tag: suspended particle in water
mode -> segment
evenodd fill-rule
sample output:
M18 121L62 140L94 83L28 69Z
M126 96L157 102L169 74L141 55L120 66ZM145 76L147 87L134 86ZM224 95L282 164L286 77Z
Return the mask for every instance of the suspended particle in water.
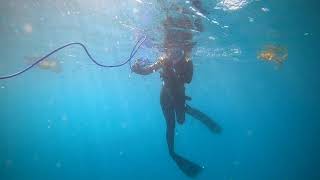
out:
M211 22L217 25L221 25L220 24L219 22L215 20L211 20Z
M249 21L250 22L254 22L254 18L250 17L248 17Z
M212 36L207 37L211 40L214 40L212 41L216 40L216 38Z
M308 32L304 33L304 36L306 36L310 35L310 33L306 33Z
M1 89L5 89L5 86L1 86Z
M52 125L51 122L51 120L48 120L48 126L47 124L48 129L50 129Z
M59 168L61 168L62 165L60 161L57 161L56 163L56 167Z
M232 162L233 166L234 166L236 167L240 165L240 161L236 160Z
M265 7L264 7L260 9L264 12L269 12L271 10Z
M248 130L247 132L247 136L252 136L253 135L253 131L252 130Z
M267 45L258 52L258 54L257 58L263 61L272 62L277 63L275 64L280 65L282 64L287 60L288 56L288 52L287 48L282 46L276 45Z
M68 120L68 116L65 114L64 113L61 117L62 122L63 121L67 121Z
M124 129L126 129L128 126L127 122L122 122L121 124L121 128Z
M36 153L33 155L33 159L34 161L38 161L39 160L39 156L38 153Z
M7 160L5 160L5 167L8 168L12 166L13 165L13 161L9 159Z
M32 33L33 32L33 28L31 24L30 23L26 23L23 27L24 32L27 33Z

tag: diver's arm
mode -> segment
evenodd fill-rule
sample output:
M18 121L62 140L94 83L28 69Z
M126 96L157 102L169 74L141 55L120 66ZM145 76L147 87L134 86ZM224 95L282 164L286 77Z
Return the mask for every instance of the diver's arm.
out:
M150 65L144 66L140 65L142 64L136 63L132 66L132 71L138 74L143 75L147 75L152 73L156 71L162 67L164 60L163 58L159 58L159 60L152 64Z

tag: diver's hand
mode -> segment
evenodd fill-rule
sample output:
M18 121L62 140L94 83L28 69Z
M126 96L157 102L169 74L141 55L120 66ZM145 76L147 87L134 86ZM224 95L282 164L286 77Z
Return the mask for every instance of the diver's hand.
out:
M134 73L142 75L146 75L150 74L154 72L162 66L160 62L153 63L153 64L147 59L138 59L131 67L131 69Z
M140 74L142 70L141 64L139 62L135 62L132 66L131 69L132 71L138 74Z

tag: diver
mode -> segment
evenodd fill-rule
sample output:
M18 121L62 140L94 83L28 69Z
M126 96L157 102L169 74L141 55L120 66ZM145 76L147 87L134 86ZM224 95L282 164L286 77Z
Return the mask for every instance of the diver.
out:
M135 62L132 67L132 71L141 75L147 75L161 69L160 73L163 83L160 95L160 102L163 114L165 118L167 127L166 132L166 136L169 153L170 155L184 173L191 177L195 177L203 169L200 166L176 154L174 150L174 142L175 128L176 120L179 124L183 124L185 120L185 113L190 115L208 127L210 131L216 134L221 133L221 127L208 116L197 109L191 107L185 102L191 100L191 98L185 94L185 89L184 85L191 82L193 73L193 64L190 58L177 48L173 50L168 50L165 56L161 57L153 64L146 63L145 60L140 59Z
M189 177L195 177L201 172L202 167L178 155L174 150L174 140L176 120L180 124L185 123L185 115L186 113L197 119L209 128L213 133L221 133L221 127L209 117L200 111L187 105L186 102L191 100L191 98L185 94L185 85L191 82L193 74L193 64L191 58L192 49L195 43L192 42L192 33L189 31L176 30L172 25L177 23L167 23L172 22L173 18L168 16L164 22L165 31L164 46L164 55L158 58L158 59L155 63L151 63L143 59L138 59L131 67L132 71L141 75L147 75L159 70L161 79L163 83L160 95L160 102L163 114L166 121L166 137L169 153L180 169ZM177 21L187 21L184 19L180 19Z
M166 122L166 136L169 153L171 157L175 160L180 168L184 172L189 176L194 177L201 171L201 167L193 163L189 162L182 162L187 160L176 154L174 150L174 143L175 125L176 121L182 125L185 120L185 115L186 109L185 102L186 98L189 99L185 94L185 89L184 84L189 80L187 76L192 77L192 62L182 57L178 62L177 52L172 53L168 52L166 57L160 57L158 61L150 65L145 64L142 59L137 60L132 67L132 71L138 74L142 75L146 75L161 69L160 75L163 81L163 84L160 95L160 102L163 114L165 118ZM189 68L188 75L182 73L183 68ZM188 167L184 164L189 164Z

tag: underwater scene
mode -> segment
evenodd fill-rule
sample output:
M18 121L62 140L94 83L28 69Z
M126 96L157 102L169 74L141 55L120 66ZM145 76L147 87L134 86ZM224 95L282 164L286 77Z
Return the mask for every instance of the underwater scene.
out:
M91 0L3 0L0 4L0 180L186 180L190 179L209 180L320 180L320 62L318 57L320 36L319 9L320 2L315 0Z

